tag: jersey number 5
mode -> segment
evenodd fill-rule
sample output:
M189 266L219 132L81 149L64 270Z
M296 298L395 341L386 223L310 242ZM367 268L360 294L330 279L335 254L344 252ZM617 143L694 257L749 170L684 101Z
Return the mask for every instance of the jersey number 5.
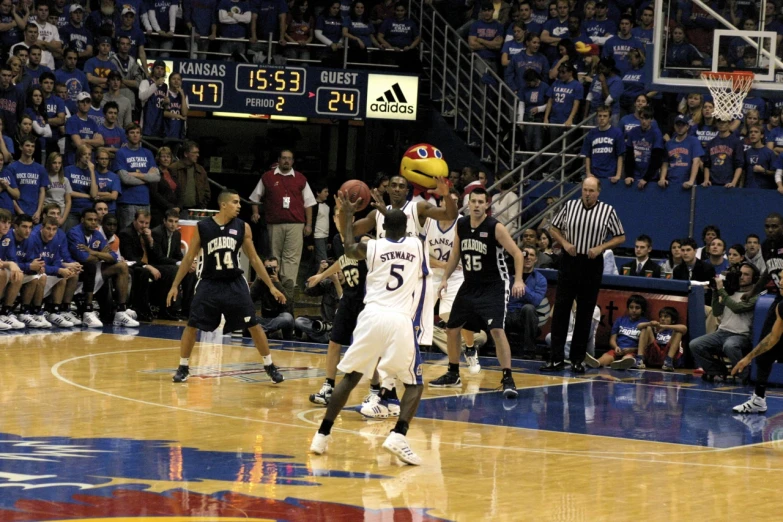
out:
M232 253L230 251L226 251L223 257L223 263L226 269L233 269L234 265L232 257ZM220 252L216 252L214 253L216 265L216 270L222 270L223 266L220 259Z
M482 265L481 256L477 255L464 255L464 269L468 271L479 271L482 269Z
M394 281L389 281L387 284L386 289L390 291L394 291L401 287L403 283L403 279L401 273L404 269L404 265L392 264L390 271L390 276L396 280ZM396 283L396 286L392 286L391 287L392 283Z

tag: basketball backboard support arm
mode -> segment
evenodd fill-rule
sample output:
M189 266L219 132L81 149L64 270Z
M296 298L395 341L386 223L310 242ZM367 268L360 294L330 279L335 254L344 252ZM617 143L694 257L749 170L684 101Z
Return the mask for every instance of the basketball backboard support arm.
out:
M770 69L768 74L757 74L753 88L759 95L780 97L783 93L783 86L775 80L783 74L783 62L775 56L777 42L773 31L743 31L737 28L733 24L700 0L692 0L692 2L718 21L725 29L715 29L714 41L716 50L719 37L727 35L740 36L759 53L770 59ZM708 92L703 81L699 78L688 78L663 76L662 60L667 47L667 19L665 9L665 0L655 0L654 22L655 32L654 44L647 44L648 56L652 54L652 86L653 90L685 92ZM759 49L759 44L750 38L754 36L760 38L770 39L771 43L770 49ZM711 70L716 71L718 66L717 60L713 59ZM761 11L763 16L764 5L762 1Z

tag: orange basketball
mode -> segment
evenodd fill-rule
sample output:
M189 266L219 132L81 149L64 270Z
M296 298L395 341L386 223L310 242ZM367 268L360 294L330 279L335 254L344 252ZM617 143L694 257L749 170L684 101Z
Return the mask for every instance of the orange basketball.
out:
M361 204L357 211L363 211L371 201L371 193L369 187L363 182L359 180L348 180L341 186L340 191L344 193L351 202L355 202L360 197L362 200Z

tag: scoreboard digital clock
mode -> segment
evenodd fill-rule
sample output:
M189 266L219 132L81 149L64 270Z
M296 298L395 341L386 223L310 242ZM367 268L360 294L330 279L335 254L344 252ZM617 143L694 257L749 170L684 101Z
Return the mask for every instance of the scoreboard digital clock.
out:
M208 111L323 118L415 120L417 115L418 77L412 75L371 73L366 71L327 69L315 67L275 66L225 62L210 62L198 60L172 60L170 71L182 74L184 88L190 108Z

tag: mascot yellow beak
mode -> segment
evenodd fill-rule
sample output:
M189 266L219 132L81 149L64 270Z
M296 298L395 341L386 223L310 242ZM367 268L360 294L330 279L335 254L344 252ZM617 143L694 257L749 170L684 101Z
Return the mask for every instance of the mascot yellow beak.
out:
M447 178L449 173L448 166L440 150L428 144L417 144L408 149L402 159L400 167L400 175L413 184L428 188L435 188L436 184L436 178Z

